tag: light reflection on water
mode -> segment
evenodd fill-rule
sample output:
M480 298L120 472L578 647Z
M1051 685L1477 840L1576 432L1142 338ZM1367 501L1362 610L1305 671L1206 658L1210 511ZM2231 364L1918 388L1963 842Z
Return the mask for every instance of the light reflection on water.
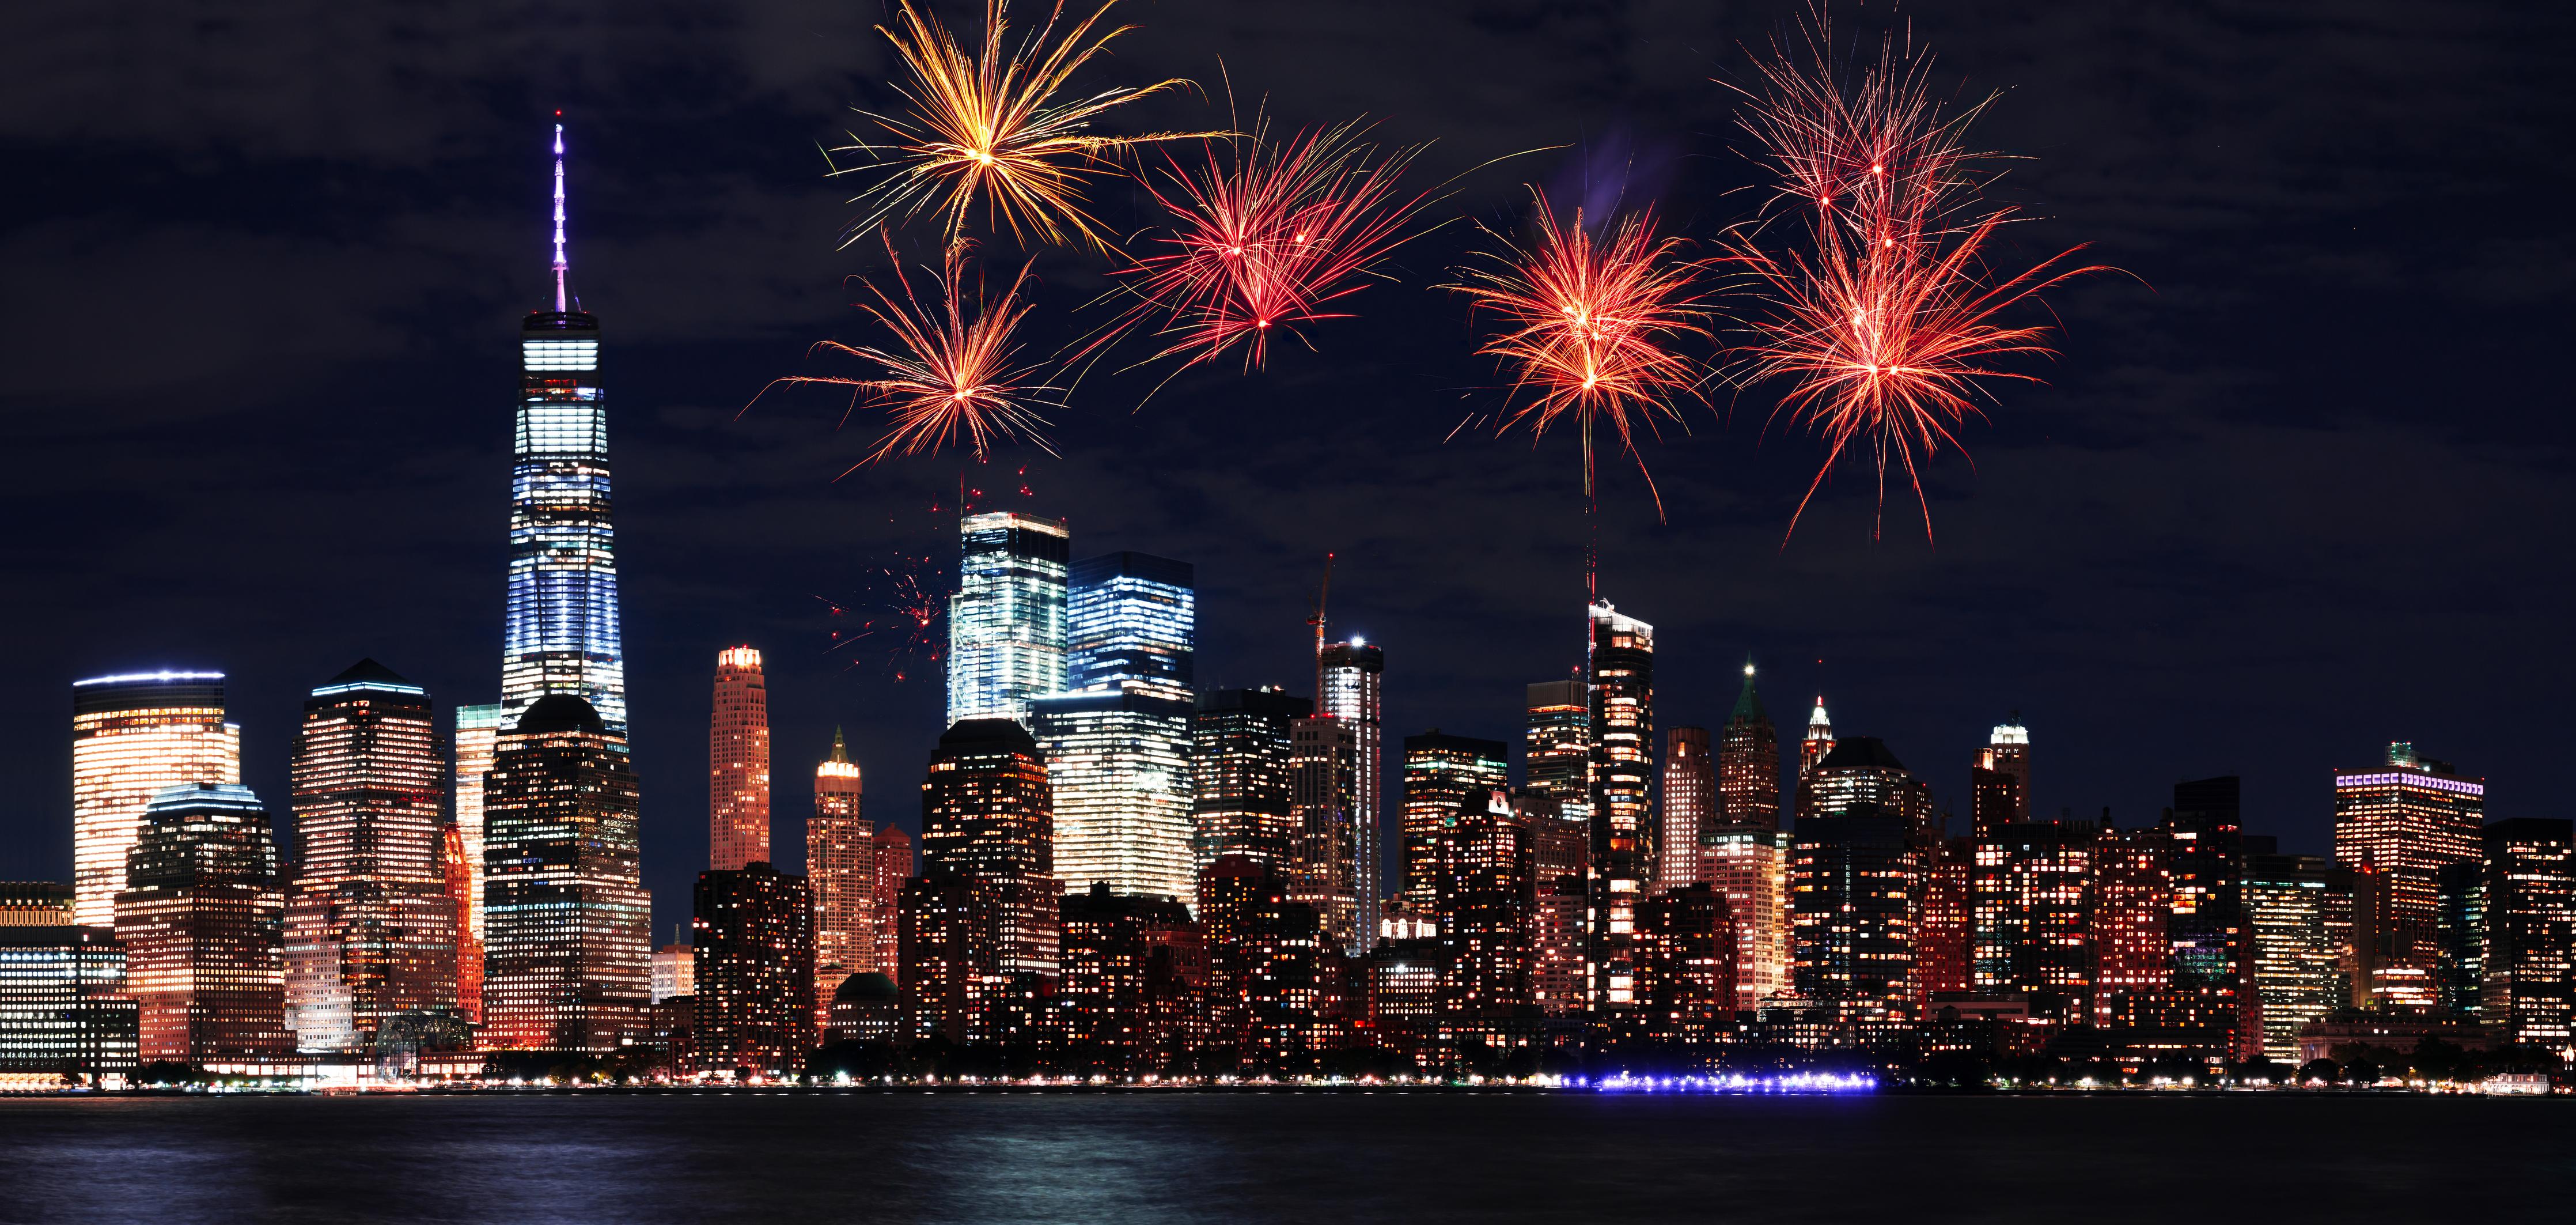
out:
M1865 1098L1614 1097L1471 1094L759 1094L703 1093L366 1098L0 1099L0 1222L867 1222L1460 1221L1942 1221L2171 1222L2183 1202L2192 1220L2549 1218L2569 1186L2572 1113L2564 1101L2313 1097Z

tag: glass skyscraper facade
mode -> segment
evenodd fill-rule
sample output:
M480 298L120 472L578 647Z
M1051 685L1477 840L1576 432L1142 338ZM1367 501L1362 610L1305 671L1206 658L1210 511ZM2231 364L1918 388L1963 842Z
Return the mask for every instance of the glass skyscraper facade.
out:
M736 871L751 863L771 861L771 745L762 657L759 651L747 645L720 650L714 679L709 744L709 826L710 868L719 871Z
M1312 702L1273 687L1214 691L1199 698L1193 748L1193 860L1201 871L1225 855L1247 855L1284 872L1297 842L1291 783L1292 726L1312 713Z
M1063 522L1009 511L967 515L961 521L959 588L950 601L950 647L948 665L948 722L999 717L1030 723L1034 698L1065 689L1069 534Z
M278 849L272 838L269 814L253 792L237 784L182 784L165 789L149 803L129 861L128 886L115 897L116 935L128 958L128 989L140 1009L141 1061L202 1062L210 1058L280 1055L294 1051L295 1039L285 1026L284 906Z
M624 743L584 701L570 694L550 694L530 706L513 728L498 737L486 786L484 1042L491 1048L607 1052L642 1031L650 988L650 900L640 882L637 833L639 792Z
M91 678L74 682L72 733L74 856L74 923L105 928L115 923L115 895L126 886L128 857L138 837L146 805L163 790L175 785L240 783L240 728L226 721L225 677L219 672L166 671Z
M597 317L574 309L529 314L522 326L522 394L514 431L514 464L501 707L511 724L536 699L550 693L570 693L590 703L610 731L622 737L627 717L621 641L605 404L599 384L600 332Z
M1130 551L1086 559L1070 567L1067 667L1071 688L1033 700L1036 737L1048 766L1054 800L1054 871L1069 893L1106 882L1115 892L1186 899L1193 895L1191 750L1196 703L1192 692L1195 625L1194 573L1189 564Z
M1465 815L1484 811L1493 792L1508 786L1508 748L1503 742L1445 734L1437 729L1403 739L1402 777L1404 791L1399 819L1400 896L1406 906L1422 913L1436 907L1442 874L1442 843Z
M445 770L427 691L368 658L316 688L305 704L290 768L298 866L287 897L286 938L288 1020L302 1050L352 1050L380 1032L388 1019L407 1013L456 1008L458 911L445 886L441 827Z
M1589 703L1584 680L1568 679L1526 685L1525 778L1531 790L1557 800L1566 819L1588 820L1590 809Z
M1355 894L1355 910L1351 917L1352 953L1364 952L1379 940L1382 898L1383 728L1383 650L1356 637L1346 642L1325 644L1318 659L1319 693L1316 716L1341 720L1351 725L1350 826L1353 836L1351 886Z
M1587 608L1592 632L1588 661L1592 821L1592 860L1588 927L1590 992L1596 1006L1626 1007L1634 1002L1634 968L1628 952L1651 861L1650 822L1654 763L1652 699L1653 627L1602 602Z
M2460 775L2447 763L2423 757L2408 742L2391 744L2384 767L2336 771L2334 789L2334 857L2341 866L2375 872L2385 887L2385 918L2379 934L2381 956L2360 1006L2430 1006L2430 982L2440 963L2440 875L2445 868L2482 860L2483 780Z

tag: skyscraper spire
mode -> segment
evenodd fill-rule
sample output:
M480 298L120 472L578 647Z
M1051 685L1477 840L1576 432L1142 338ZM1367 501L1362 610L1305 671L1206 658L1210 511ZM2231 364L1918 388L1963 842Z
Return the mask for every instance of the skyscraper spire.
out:
M1756 667L1749 658L1743 668L1744 682L1731 716L1731 720L1746 720L1767 718L1755 687Z
M566 220L563 124L554 125L554 176L552 217L553 227L553 256L552 267L555 285L555 311L559 313L569 310L567 286L568 259L566 253L565 224Z
M835 763L847 764L849 762L843 730L840 726L836 725L830 760Z

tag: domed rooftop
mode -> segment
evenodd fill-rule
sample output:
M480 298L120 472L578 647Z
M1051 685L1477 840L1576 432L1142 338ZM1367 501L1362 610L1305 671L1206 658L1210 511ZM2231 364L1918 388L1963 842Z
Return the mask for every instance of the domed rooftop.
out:
M892 979L881 973L870 972L850 975L841 982L834 992L834 1003L894 1003L898 998L898 990Z

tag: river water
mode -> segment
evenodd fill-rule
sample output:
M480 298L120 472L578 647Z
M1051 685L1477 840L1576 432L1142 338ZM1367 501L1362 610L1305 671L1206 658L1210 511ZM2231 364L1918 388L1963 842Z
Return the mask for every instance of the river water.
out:
M1184 1222L1650 1222L2143 1222L2530 1222L2576 1218L2576 1101L2308 1095L2017 1097L1700 1097L1471 1093L711 1093L0 1100L0 1222Z

